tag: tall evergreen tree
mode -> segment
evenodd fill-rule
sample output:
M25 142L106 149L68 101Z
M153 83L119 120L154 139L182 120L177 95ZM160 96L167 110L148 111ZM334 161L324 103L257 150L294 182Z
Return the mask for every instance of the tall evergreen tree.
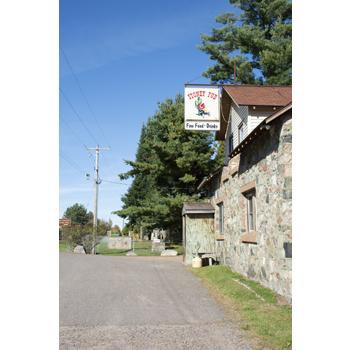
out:
M216 18L217 23L223 24L221 28L214 28L211 35L202 35L202 44L198 47L205 52L217 63L202 74L213 82L228 83L234 83L234 65L236 65L237 81L244 83L271 84L277 84L286 85L291 84L292 54L292 6L291 1L285 0L230 0L230 3L240 9L240 16L230 13L226 13ZM253 69L258 69L263 76L258 78Z
M119 175L122 180L133 176L133 182L126 195L122 198L123 204L122 210L116 212L119 216L128 217L130 225L138 227L142 224L144 227L169 229L175 235L181 233L181 211L184 200L196 200L198 197L196 189L201 180L217 166L219 160L215 158L216 149L213 134L209 133L191 132L184 130L184 98L179 95L173 100L169 99L159 104L157 113L150 118L142 130L135 161L126 161L132 168L129 172Z
M154 190L155 184L150 174L146 172L145 168L139 169L141 164L145 166L146 164L151 162L153 150L149 148L146 137L147 130L145 125L143 125L137 151L136 153L135 162L129 161L125 162L132 167L132 170L124 174L120 174L120 178L123 180L133 177L133 181L126 194L122 197L123 207L124 210L117 213L122 217L129 219L129 226L138 227L142 224L142 215L139 214L142 210L143 202L150 191ZM134 215L130 214L133 210Z

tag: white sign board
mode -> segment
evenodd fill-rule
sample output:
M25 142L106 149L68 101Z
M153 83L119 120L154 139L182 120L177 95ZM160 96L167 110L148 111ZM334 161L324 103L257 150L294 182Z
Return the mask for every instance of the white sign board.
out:
M220 131L220 92L219 87L205 86L186 86L184 95L185 99L185 130Z

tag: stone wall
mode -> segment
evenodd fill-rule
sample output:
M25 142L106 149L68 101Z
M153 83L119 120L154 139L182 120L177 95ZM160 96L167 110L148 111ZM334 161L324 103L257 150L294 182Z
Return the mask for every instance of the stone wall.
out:
M214 214L187 214L184 219L185 231L185 264L191 264L193 258L196 252L198 246L198 253L215 253L214 224Z
M224 202L224 235L215 244L215 249L221 263L228 265L235 271L247 276L274 290L291 301L292 293L292 261L291 256L292 226L292 118L290 113L276 119L270 123L270 129L266 130L244 149L238 157L233 158L218 176L220 181L212 181L211 193L216 194L211 197L212 204L215 208L215 226L216 236L218 235L219 219L218 203ZM248 243L242 242L242 238L247 236L247 205L245 196L242 192L246 186L255 187L256 199L256 220L255 243Z
M108 237L108 241L107 241L109 250L110 249L131 249L131 237L127 236L121 236L117 237Z

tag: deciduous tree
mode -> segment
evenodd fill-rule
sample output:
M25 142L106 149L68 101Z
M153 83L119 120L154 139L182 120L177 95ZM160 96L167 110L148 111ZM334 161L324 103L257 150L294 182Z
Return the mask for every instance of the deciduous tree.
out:
M90 213L88 213L86 208L82 204L76 203L70 207L67 208L63 216L72 220L72 224L84 225L88 223L90 218Z

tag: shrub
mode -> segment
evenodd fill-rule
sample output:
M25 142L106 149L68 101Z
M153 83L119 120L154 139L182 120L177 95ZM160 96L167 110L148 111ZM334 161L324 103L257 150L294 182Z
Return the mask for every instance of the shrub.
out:
M93 226L90 224L86 225L75 225L71 227L66 227L62 229L62 239L70 246L71 246L73 250L76 245L83 245L84 249L87 254L91 254L93 246ZM96 238L95 247L99 242L104 236L100 235L98 231Z
M91 255L94 244L93 246L93 235L91 234L86 234L82 239L82 244L86 253ZM96 247L98 239L96 240L95 245Z
M73 225L75 226L63 228L62 231L62 236L63 240L67 242L68 244L74 248L77 245L82 245L87 253L91 253L92 247L92 226L90 225L83 225L85 226L77 225ZM91 248L90 246L89 239L86 237L90 235L91 237Z

